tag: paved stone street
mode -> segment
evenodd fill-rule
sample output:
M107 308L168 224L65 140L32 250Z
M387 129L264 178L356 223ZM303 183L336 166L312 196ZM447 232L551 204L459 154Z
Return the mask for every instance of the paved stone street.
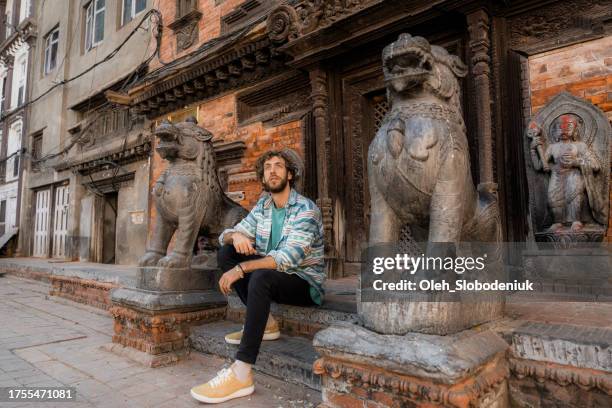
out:
M207 380L228 362L216 357L192 353L190 359L174 366L152 369L111 353L100 348L111 341L112 319L103 311L57 298L47 296L50 287L44 283L7 276L0 278L0 387L19 386L47 386L51 387L72 386L77 388L77 402L58 403L52 402L38 403L0 403L2 407L32 406L53 407L190 407L207 406L194 401L189 394L190 387ZM320 395L312 390L283 382L261 374L256 374L256 392L251 396L216 405L223 408L228 407L313 407L320 401Z

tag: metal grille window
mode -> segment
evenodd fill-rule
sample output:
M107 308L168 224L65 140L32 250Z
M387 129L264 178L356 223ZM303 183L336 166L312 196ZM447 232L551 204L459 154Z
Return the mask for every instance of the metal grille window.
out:
M85 47L87 51L99 44L103 40L104 36L105 3L105 0L93 0L85 7Z
M123 25L134 19L135 16L141 12L146 9L146 0L123 0L122 25Z
M45 42L45 54L44 73L47 74L53 70L56 67L59 42L59 28L56 28L49 33L46 37Z

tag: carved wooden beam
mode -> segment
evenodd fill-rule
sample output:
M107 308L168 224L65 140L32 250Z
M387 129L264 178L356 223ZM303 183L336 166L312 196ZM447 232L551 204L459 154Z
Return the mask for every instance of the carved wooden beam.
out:
M228 72L231 76L238 77L242 74L242 69L239 63L237 62L233 62L229 64L228 65Z
M206 83L202 80L196 79L193 81L193 85L196 90L202 90L206 89Z
M219 68L215 70L215 73L216 79L222 82L227 81L229 75L226 69L224 68Z
M255 69L256 62L254 56L250 55L246 55L248 56L243 56L240 61L243 69L247 71L251 71Z
M194 87L189 84L183 84L183 92L186 94L191 94L195 93Z
M471 53L471 66L474 79L477 116L477 124L479 155L479 172L481 185L494 183L493 166L492 114L491 105L491 81L490 77L491 71L489 54L491 46L489 27L489 15L485 10L480 9L467 15L469 35L469 45Z
M337 255L333 229L333 204L329 192L329 183L330 137L328 123L328 104L327 73L322 69L316 68L309 73L311 84L311 96L313 115L315 126L316 152L321 159L317 161L317 177L318 195L317 204L321 210L322 214L326 249L325 247L327 257L336 257ZM335 267L334 263L328 263L329 267L327 272L329 276L334 273Z
M207 87L214 87L218 85L216 77L211 73L209 73L205 75L205 82Z
M257 63L263 65L267 64L269 61L269 53L265 50L257 50L255 54L255 58Z

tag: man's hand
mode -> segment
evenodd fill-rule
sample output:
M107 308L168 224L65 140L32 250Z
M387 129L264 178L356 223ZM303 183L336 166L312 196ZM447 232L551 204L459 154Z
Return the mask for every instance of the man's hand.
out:
M246 255L254 255L257 253L253 245L253 241L243 234L239 232L234 232L231 237L232 239L232 243L234 247L239 254Z
M243 274L240 268L236 266L224 273L220 279L219 284L220 289L223 294L227 296L231 291L231 285L235 282L243 277Z

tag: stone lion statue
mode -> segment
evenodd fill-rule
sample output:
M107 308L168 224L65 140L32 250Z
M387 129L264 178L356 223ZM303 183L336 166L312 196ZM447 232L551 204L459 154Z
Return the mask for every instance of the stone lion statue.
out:
M461 111L459 79L467 74L467 68L458 57L450 54L442 47L432 45L424 38L401 33L397 41L383 48L383 70L391 108L369 147L368 158L368 177L371 201L370 247L383 243L397 243L403 226L407 224L419 231L424 231L421 236L414 234L415 240L429 243L488 242L500 242L499 215L494 187L485 185L475 188L472 181L466 130ZM380 307L363 304L366 324L380 331L402 333L421 324L412 320L420 318L410 313L399 313L397 321L386 327L377 327L377 321L386 321L378 314L389 312Z
M247 211L227 197L222 190L218 178L211 133L198 125L193 116L183 122L174 124L164 120L155 130L153 134L160 139L156 149L162 158L169 161L169 166L158 179L153 189L153 195L157 211L154 222L152 238L143 257L139 261L139 266L155 266L175 268L181 268L190 266L194 245L200 234L214 239L225 229L234 225L247 215ZM172 253L166 256L168 244L176 231L176 240Z

